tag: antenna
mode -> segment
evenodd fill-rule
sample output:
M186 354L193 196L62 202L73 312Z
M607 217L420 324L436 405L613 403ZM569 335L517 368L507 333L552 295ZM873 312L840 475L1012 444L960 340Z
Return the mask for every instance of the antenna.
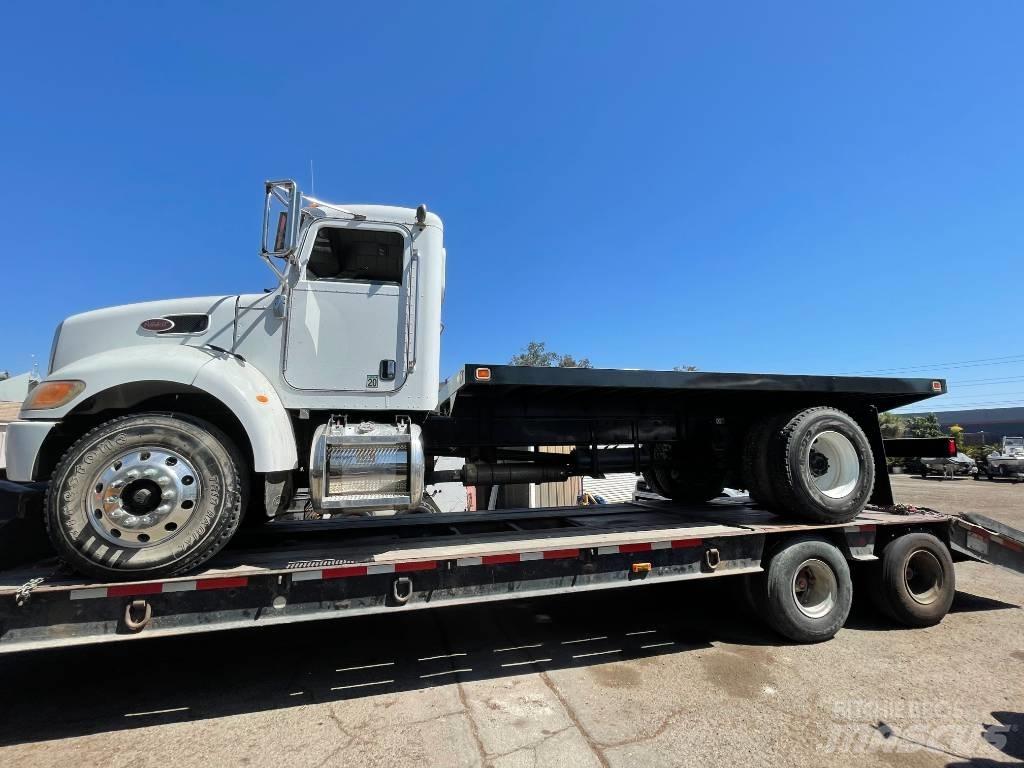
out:
M310 193L315 195L315 187L314 166L312 158L310 161Z

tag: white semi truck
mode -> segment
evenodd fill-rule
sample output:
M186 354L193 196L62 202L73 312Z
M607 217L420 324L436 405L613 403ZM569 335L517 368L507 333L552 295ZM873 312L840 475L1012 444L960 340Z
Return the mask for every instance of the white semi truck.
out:
M180 299L119 306L69 317L56 330L46 376L31 392L7 436L7 491L46 488L42 516L54 550L79 576L40 575L40 569L0 570L0 595L13 594L18 610L0 609L0 650L131 632L154 625L168 632L244 624L258 603L274 607L280 619L513 596L526 589L541 593L736 573L765 575L758 588L777 629L795 640L824 639L840 627L849 606L849 560L891 560L887 606L907 623L941 619L953 595L948 518L862 515L870 502L881 509L893 503L876 413L946 392L942 379L919 379L516 367L472 362L440 381L440 340L446 264L442 221L424 207L338 206L303 196L292 180L266 182L261 254L278 281L267 293ZM645 502L598 510L501 510L453 517L423 514L424 487L457 480L487 499L492 488L626 471L644 476L650 489L672 501L654 510ZM322 544L296 552L281 515L298 506L331 519L301 524ZM748 489L752 502L704 504L727 486ZM889 455L929 455L946 447L901 446L893 440ZM461 469L437 469L440 456L464 459ZM418 540L413 552L382 535ZM210 589L229 597L211 603Z

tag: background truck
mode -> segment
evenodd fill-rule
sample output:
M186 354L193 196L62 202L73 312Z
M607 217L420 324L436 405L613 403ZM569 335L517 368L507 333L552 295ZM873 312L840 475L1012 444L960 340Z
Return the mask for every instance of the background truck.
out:
M274 272L278 286L264 294L179 299L113 307L69 317L56 330L46 378L31 392L7 435L8 478L20 482L46 481L45 522L55 550L74 570L98 580L152 579L193 572L221 550L245 520L264 523L288 510L299 493L311 510L357 520L422 511L425 485L455 481L477 487L481 499L495 486L556 481L572 476L628 471L643 475L654 491L678 503L703 503L728 486L746 488L761 509L821 525L850 524L870 501L887 506L892 500L876 413L946 392L944 380L724 373L525 368L473 363L440 382L440 340L446 257L441 220L422 206L416 209L366 205L338 206L303 196L291 180L266 182L261 256ZM436 470L438 456L466 459L459 470ZM568 454L544 449L570 445Z

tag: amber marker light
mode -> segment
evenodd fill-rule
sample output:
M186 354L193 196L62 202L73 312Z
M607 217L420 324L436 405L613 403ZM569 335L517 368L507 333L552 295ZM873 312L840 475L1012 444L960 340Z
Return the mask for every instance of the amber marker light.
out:
M79 395L85 388L85 383L78 380L55 380L41 383L32 389L22 406L22 410L39 410L57 408L66 404Z

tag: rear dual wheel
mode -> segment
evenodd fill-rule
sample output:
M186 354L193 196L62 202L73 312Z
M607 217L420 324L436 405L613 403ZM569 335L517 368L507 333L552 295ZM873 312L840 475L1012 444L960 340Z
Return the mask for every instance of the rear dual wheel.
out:
M694 466L677 467L671 466L659 466L644 471L643 478L652 491L666 498L685 503L701 503L717 497L722 493L723 485L721 480L714 471L709 471L707 467Z
M770 416L754 424L748 432L744 447L742 469L747 487L752 497L764 507L777 512L789 512L801 518L815 522L835 523L852 520L863 510L873 491L875 479L874 457L867 437L855 420L843 411L829 407L813 407L792 414Z

